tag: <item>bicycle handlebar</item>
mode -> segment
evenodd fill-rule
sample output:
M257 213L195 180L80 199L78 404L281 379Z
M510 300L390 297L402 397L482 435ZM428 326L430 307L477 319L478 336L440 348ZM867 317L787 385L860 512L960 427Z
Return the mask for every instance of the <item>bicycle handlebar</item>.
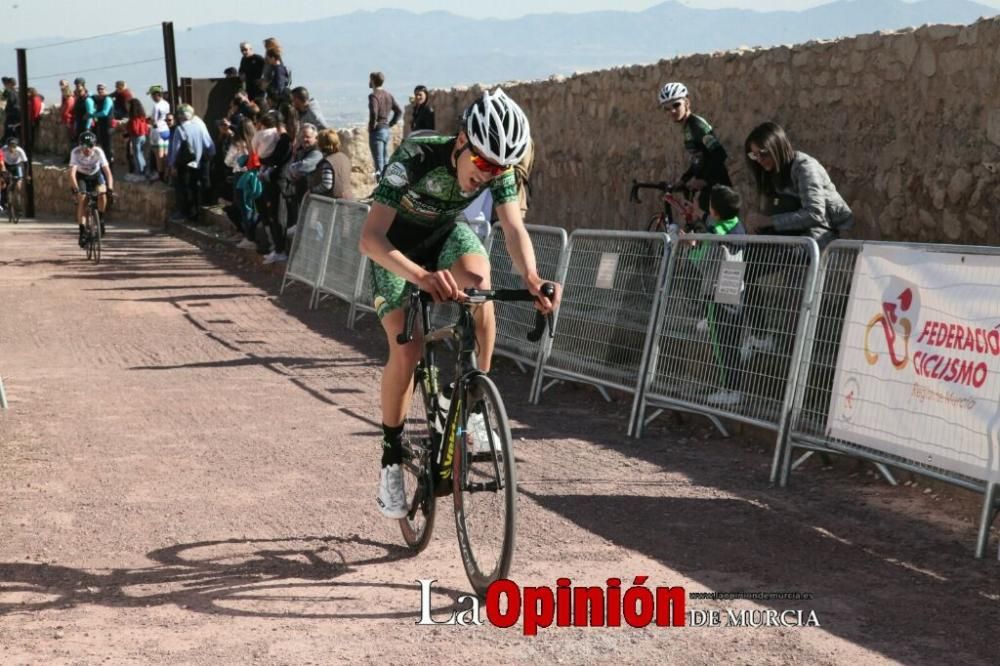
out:
M658 190L664 193L673 189L674 186L664 180L656 183L639 182L633 178L629 196L629 201L633 203L643 203L639 197L639 191L643 189L653 189Z
M491 301L522 302L532 302L537 299L528 289L508 289L486 290L468 288L463 291L467 298L465 302L475 304ZM416 316L421 307L434 302L433 297L425 291L414 289L410 295L410 306L407 313L404 331L397 336L397 344L407 344L413 340L413 330ZM550 337L555 336L552 327L552 313L544 314L536 312L534 329L527 334L527 340L534 342L539 341L548 326ZM541 288L542 294L548 298L552 298L555 293L555 286L551 283L544 283Z

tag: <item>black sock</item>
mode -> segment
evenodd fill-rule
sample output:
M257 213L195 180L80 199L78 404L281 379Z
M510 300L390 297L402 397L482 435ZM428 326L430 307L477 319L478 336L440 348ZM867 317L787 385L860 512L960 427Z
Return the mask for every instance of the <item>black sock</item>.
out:
M381 467L385 467L402 462L402 434L404 429L403 425L392 427L383 424L383 434Z

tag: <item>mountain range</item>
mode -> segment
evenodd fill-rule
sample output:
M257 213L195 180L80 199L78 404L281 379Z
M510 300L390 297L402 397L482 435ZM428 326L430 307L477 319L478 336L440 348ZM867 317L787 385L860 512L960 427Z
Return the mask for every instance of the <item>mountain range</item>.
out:
M341 125L365 120L368 72L378 69L386 74L386 87L403 103L417 83L438 87L510 80L527 80L623 65L652 62L681 55L753 46L787 44L937 23L967 24L1000 11L969 0L925 0L909 3L898 0L841 0L800 12L693 8L671 0L639 12L612 11L536 14L510 20L472 19L445 12L414 13L402 10L362 11L305 22L257 24L238 21L197 26L175 34L179 74L198 78L221 76L225 67L239 65L238 43L245 40L260 45L265 37L274 36L280 39L295 85L307 85L326 111L329 120ZM73 79L79 72L93 82L126 79L136 91L163 80L162 39L157 29L100 38L84 48L80 43L28 51L29 79L52 102L57 101L57 78ZM26 43L0 45L0 50L45 45L63 41L55 37Z

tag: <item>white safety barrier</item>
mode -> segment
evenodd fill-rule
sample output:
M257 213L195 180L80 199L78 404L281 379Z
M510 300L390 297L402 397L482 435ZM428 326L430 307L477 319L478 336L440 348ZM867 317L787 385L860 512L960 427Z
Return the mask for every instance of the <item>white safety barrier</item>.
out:
M537 342L528 341L527 334L534 329L536 311L532 303L512 302L496 302L494 306L496 315L496 340L495 353L514 360L522 370L530 369L536 372L539 355L548 348L551 338L547 335ZM568 255L568 236L562 228L534 225L525 225L533 246L539 276L544 279L560 283L564 282ZM499 224L495 226L490 236L491 243L490 250L491 281L493 289L521 289L525 286L507 250L504 234Z
M819 265L819 249L811 237L688 235L673 245L651 348L642 390L636 394L632 432L638 438L647 424L665 408L700 413L711 419L719 430L726 433L719 416L782 432L788 423L797 365L805 347L804 335ZM649 407L662 408L647 416Z
M334 217L335 199L310 194L305 197L301 205L291 250L282 282L280 293L284 293L286 286L293 281L311 286L310 308L316 299L316 291L327 260L327 250Z
M985 493L975 554L982 558L998 504L1000 465L1000 248L837 241L825 253L820 279L820 303L809 320L809 348L801 363L789 435L775 453L775 470L784 486L792 470L813 452L837 452L872 461L891 479L886 464ZM792 448L806 449L806 454L793 464Z
M353 328L356 314L366 282L365 257L360 253L359 246L362 229L370 207L364 203L337 199L334 209L334 216L332 230L325 253L326 262L317 287L317 303L323 294L335 296L349 304L348 325Z
M532 402L539 403L542 394L552 383L546 384L545 379L574 381L594 385L609 400L605 388L611 388L634 394L639 391L648 348L667 264L669 241L667 234L586 230L576 230L570 236L562 301L555 319L555 336L546 353L541 355L532 394Z

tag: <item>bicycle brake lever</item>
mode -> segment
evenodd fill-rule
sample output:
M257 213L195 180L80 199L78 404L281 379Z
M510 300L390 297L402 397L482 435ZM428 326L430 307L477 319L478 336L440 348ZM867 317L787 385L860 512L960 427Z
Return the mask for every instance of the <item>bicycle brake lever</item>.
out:
M554 321L552 313L543 314L536 311L535 322L534 329L527 334L527 339L532 342L538 342L542 337L547 325L549 332L549 337L554 337L553 323ZM548 298L552 298L555 293L555 287L550 283L544 283L541 288L542 294Z

